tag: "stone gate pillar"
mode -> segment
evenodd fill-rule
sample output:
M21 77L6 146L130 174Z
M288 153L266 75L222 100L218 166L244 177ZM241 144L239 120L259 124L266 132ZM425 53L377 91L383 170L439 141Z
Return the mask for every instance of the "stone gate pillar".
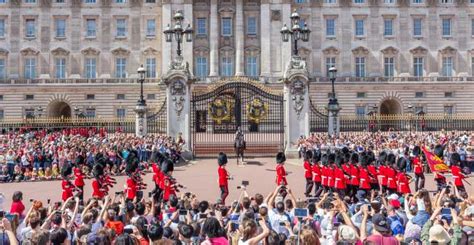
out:
M175 139L181 134L185 142L184 150L191 151L190 143L191 139L190 122L191 117L190 116L191 86L194 79L192 74L189 70L189 66L187 62L184 62L180 55L176 60L171 63L168 71L162 79L166 86L167 116L167 134Z
M285 152L288 157L297 157L297 143L300 136L309 136L310 131L309 122L310 118L309 113L310 112L309 105L309 83L308 72L306 68L306 62L296 55L291 60L286 69L283 80L285 84L284 88L285 126L285 143L286 147Z

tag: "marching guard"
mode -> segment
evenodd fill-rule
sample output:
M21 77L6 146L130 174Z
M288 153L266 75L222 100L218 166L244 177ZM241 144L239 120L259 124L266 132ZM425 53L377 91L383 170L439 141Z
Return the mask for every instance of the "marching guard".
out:
M225 205L225 201L227 197L229 194L228 181L230 177L225 167L228 161L226 153L220 152L218 158L218 163L219 167L218 168L218 183L221 193L220 197L222 206L223 205Z
M459 192L465 192L465 189L463 181L466 177L463 173L461 168L460 165L460 155L457 153L452 153L451 158L451 170L454 181L454 185L455 185Z
M413 157L412 160L414 168L415 180L415 191L417 191L424 188L425 182L425 177L423 171L423 165L421 159L421 155L420 157L421 150L419 146L414 146L412 153L413 153Z
M397 184L397 190L398 194L402 195L411 193L410 187L409 185L411 177L410 176L406 174L407 160L403 157L399 157L397 166L398 165Z
M61 171L62 181L61 185L62 187L62 200L65 201L74 195L74 191L76 187L73 185L69 178L72 173L72 167L67 163L62 167Z
M314 187L315 185L314 189L315 197L318 197L322 191L322 187L321 182L322 181L321 177L321 168L319 164L321 159L321 155L320 151L316 151L313 155L312 160L312 168Z
M438 191L441 191L446 185L446 177L441 173L437 171L435 171L434 174L434 179L436 182ZM439 159L443 159L444 153L444 147L440 145L436 145L434 149L434 153Z
M285 169L284 164L286 160L286 157L284 153L283 152L279 152L276 156L276 160L277 164L276 169L276 184L279 185L285 186L288 184L286 179L287 173Z
M313 182L313 171L311 161L313 157L312 151L308 150L305 152L304 159L304 165L303 163L304 169L305 171L304 176L306 180L305 196L308 197L312 196L311 195L314 183Z

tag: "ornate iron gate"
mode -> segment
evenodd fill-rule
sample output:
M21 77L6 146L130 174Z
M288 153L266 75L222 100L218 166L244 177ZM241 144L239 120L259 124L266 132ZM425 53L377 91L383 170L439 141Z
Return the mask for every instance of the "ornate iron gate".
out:
M147 132L149 133L162 134L166 134L167 130L167 106L166 99L165 99L162 104L160 108L156 112L151 114L152 115L147 116Z
M310 132L327 132L328 130L328 115L323 113L313 104L311 100L310 101Z
M284 100L281 91L274 92L262 85L249 80L239 80L222 83L219 83L206 91L194 91L191 102L191 122L192 144L193 152L195 156L215 156L221 151L229 155L235 155L233 147L236 129L240 126L245 135L246 147L245 155L272 155L284 148Z

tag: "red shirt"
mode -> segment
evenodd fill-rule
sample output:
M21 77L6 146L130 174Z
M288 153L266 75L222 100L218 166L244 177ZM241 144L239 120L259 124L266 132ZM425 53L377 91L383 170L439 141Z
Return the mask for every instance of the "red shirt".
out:
M455 186L461 187L464 186L463 181L462 181L465 177L462 172L461 168L458 166L453 166L452 165L451 170L453 177Z
M334 169L332 167L328 167L327 171L328 181L328 186L330 187L334 187L335 181Z
M134 179L130 177L128 177L126 183L127 184L126 191L127 199L132 200L136 197L137 187L137 185Z
M320 183L321 181L321 170L320 166L316 163L312 166L313 177L313 181L316 182Z
M312 168L311 164L307 161L304 161L305 177L307 179L312 179L313 175L312 174Z
M334 177L334 187L337 189L344 189L346 188L346 184L345 177L344 173L342 169L338 167L337 167L333 169Z
M329 181L328 174L328 168L327 166L323 166L321 171L322 185L324 186L328 186Z
M218 174L219 186L228 186L228 174L225 168L221 166L219 166L218 170Z
M161 175L161 171L157 164L152 164L152 170L154 174L153 177L153 181L154 181L156 185L160 187L161 178L160 180Z
M420 157L415 157L413 158L414 172L415 174L419 174L423 173L423 167L421 162L419 158Z
M359 186L359 169L355 164L351 164L353 165L350 165L350 171L347 172L350 173L350 184L355 186Z
M369 170L365 168L361 167L360 166L359 173L359 177L360 179L359 184L359 188L362 189L367 190L371 188L370 183Z
M277 164L276 169L277 176L276 177L276 184L279 185L284 184L282 185L287 185L286 175L286 171L283 165L284 164Z
M10 213L13 214L19 214L17 215L22 216L25 209L25 207L22 202L21 200L19 201L13 202L11 206Z
M383 165L382 164L379 168L378 175L380 179L381 185L383 186L387 186L387 178L386 174L387 175L386 171L387 167Z
M404 194L411 193L410 187L409 186L409 182L408 178L405 173L401 172L399 172L397 176L397 192Z
M385 171L387 180L387 188L394 189L398 188L397 187L397 181L396 183L397 174L396 170L390 167L387 167Z
M94 179L92 182L92 186L93 190L92 197L96 198L101 199L104 197L104 193L102 189L101 190L101 185L99 181L100 180Z
M69 198L73 196L73 191L74 187L70 181L66 180L62 180L62 200L65 201Z
M347 163L348 164L344 164L343 163L342 168L344 171L346 173L350 175L350 171L351 165L350 165ZM351 177L347 175L345 175L346 184L351 184L350 179Z
M84 176L80 168L74 168L75 183L74 181L75 186L79 187L83 187L85 185L84 180Z

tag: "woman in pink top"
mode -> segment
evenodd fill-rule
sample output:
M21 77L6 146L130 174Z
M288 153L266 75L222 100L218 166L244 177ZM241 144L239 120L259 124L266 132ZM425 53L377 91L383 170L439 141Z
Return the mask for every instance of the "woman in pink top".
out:
M10 213L19 215L20 218L22 218L24 214L23 213L25 209L25 207L23 203L22 202L23 195L21 191L17 191L13 193L12 201L13 201L11 205Z

